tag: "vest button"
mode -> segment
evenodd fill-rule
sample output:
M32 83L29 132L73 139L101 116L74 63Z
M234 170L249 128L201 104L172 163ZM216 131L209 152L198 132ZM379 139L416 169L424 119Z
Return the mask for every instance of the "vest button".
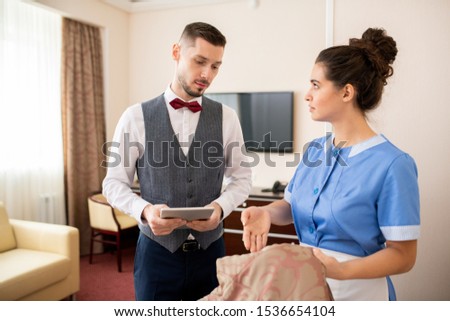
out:
M191 183L193 181L190 177L188 180L188 183Z

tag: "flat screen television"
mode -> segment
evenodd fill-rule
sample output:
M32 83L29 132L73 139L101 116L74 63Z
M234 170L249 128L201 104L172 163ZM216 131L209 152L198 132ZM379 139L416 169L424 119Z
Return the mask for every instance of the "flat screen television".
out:
M289 91L283 92L250 92L228 93L209 93L204 95L232 108L236 111L240 121L243 133L245 143L247 151L288 153L293 152L293 92Z

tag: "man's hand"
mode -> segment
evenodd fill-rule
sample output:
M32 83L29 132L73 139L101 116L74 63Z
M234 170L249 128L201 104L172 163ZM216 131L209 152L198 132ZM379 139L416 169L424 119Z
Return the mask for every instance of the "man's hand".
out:
M208 219L204 220L197 220L191 221L186 224L187 226L188 227L194 230L202 232L212 230L216 228L219 224L221 219L222 211L222 209L218 203L214 202L212 202L212 203L204 207L212 207L214 208L214 212L212 214Z
M173 230L186 224L187 223L184 219L178 218L164 219L160 217L160 210L163 208L167 208L168 206L164 204L158 204L156 205L147 205L144 209L142 215L147 222L152 231L156 235L166 235L170 234Z
M242 212L241 217L241 221L243 225L243 240L245 248L251 252L255 252L259 251L266 246L267 242L268 235L270 228L271 224L271 220L269 212L259 207L250 207Z

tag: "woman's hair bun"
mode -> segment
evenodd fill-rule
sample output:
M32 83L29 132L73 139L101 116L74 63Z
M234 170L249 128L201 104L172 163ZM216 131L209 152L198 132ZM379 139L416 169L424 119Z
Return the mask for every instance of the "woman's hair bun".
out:
M392 64L397 56L397 48L396 43L392 37L386 35L384 29L369 28L364 33L360 39L349 39L349 45L341 45L329 47L321 51L316 59L316 63L320 63L324 68L326 79L332 81L337 88L341 88L350 83L356 90L356 102L359 107L364 113L377 107L381 99L384 87L387 83L387 78L393 75L393 69Z
M386 83L386 79L393 74L393 69L390 65L394 62L398 51L395 40L391 37L387 35L385 29L375 28L369 28L362 35L361 39L353 38L349 40L349 45L352 46L357 47L363 50L384 79L384 83Z

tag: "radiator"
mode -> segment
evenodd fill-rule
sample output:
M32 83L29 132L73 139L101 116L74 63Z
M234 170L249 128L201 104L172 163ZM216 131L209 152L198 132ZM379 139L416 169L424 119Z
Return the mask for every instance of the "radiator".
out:
M44 194L39 196L39 209L38 218L40 222L54 223L55 219L55 196L53 195L48 194Z

